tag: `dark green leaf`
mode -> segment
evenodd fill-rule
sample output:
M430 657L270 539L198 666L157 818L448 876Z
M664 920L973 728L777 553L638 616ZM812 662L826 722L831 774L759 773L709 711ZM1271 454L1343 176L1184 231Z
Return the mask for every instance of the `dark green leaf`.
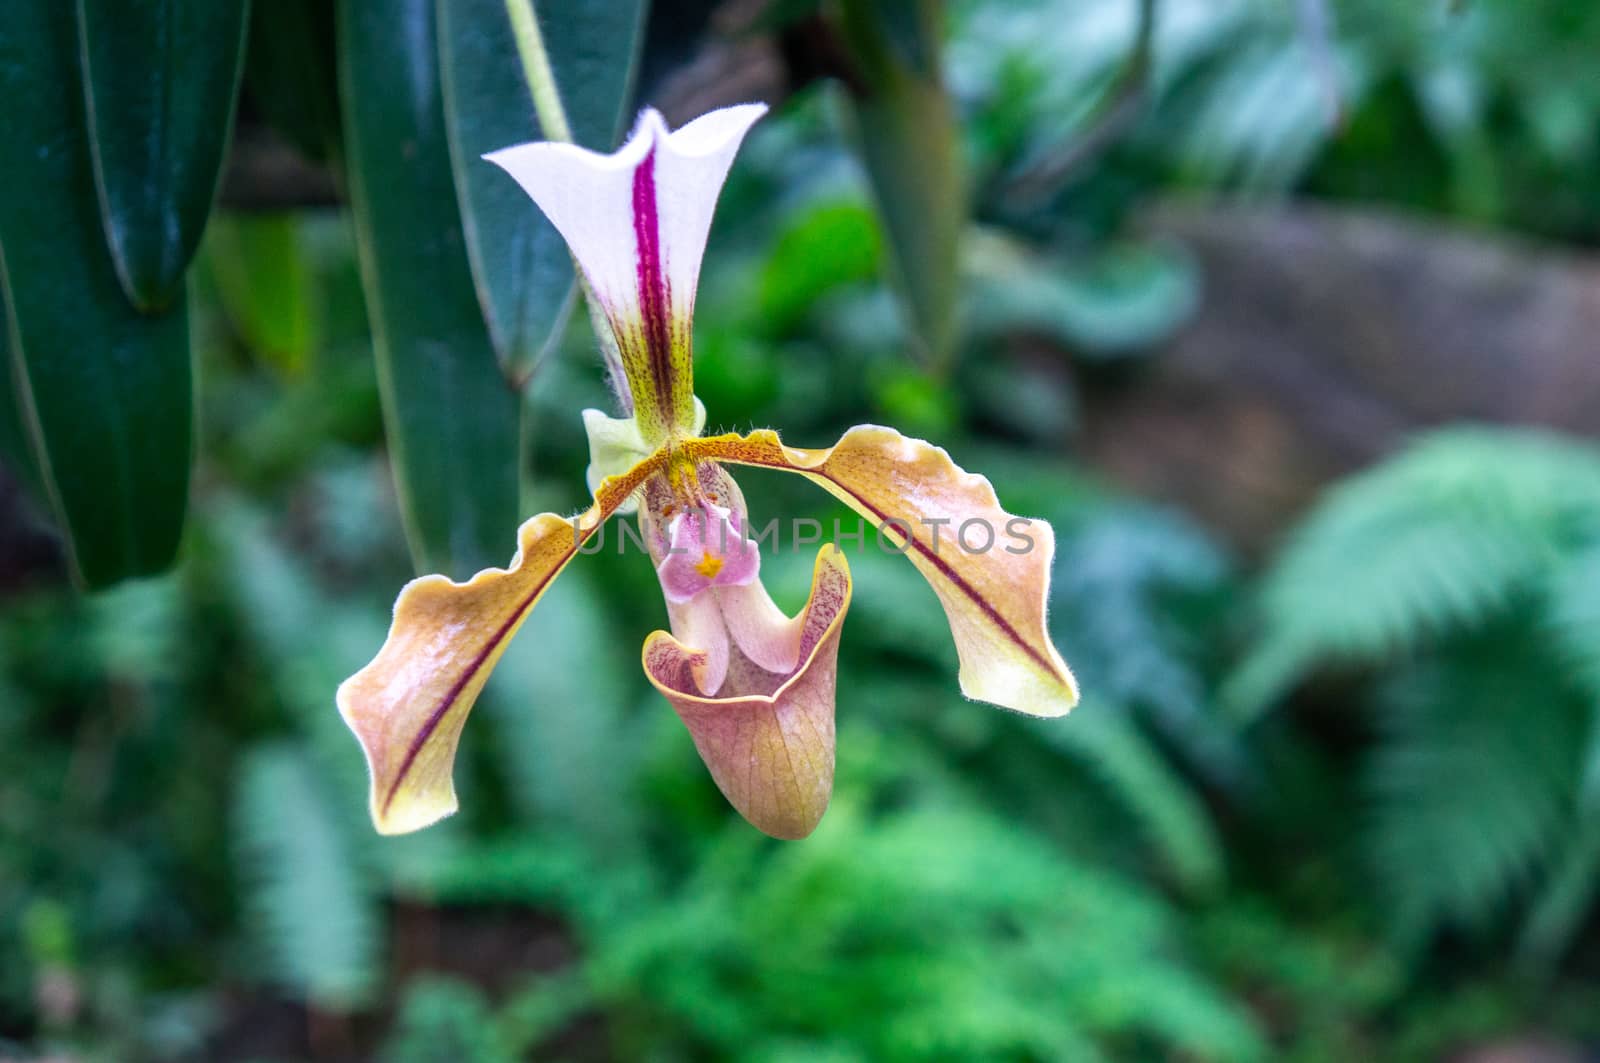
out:
M852 141L864 164L889 241L899 292L910 327L929 363L941 367L952 356L957 339L958 247L967 211L954 109L941 81L938 40L941 6L937 0L890 0L886 3L848 0L841 5L841 27L854 64L848 96Z
M340 6L341 78L350 197L357 227L392 461L412 553L420 569L463 577L485 566L505 563L514 549L519 512L520 400L501 372L472 287L449 161L438 72L433 5L426 0L343 0Z
M246 94L272 127L311 160L338 161L342 151L334 36L335 16L333 0L265 0L254 5L250 20L248 57L244 74Z
M140 316L125 299L103 238L88 147L73 8L63 4L24 4L11 9L0 42L0 92L9 112L6 142L0 150L0 186L11 191L0 199L0 257L11 314L11 350L17 363L18 397L51 505L66 537L75 575L89 587L105 586L126 577L153 573L169 565L176 551L186 509L192 442L191 374L187 314L182 301L163 316Z
M248 0L167 0L161 3L129 3L124 0L77 0L83 79L96 182L107 239L119 277L130 299L143 310L163 307L179 296L184 272L198 245L213 201L232 124L243 59Z
M506 364L530 365L559 334L573 284L572 264L563 240L512 179L480 158L484 153L542 137L503 0L440 0L438 7L439 43L449 145L474 281L497 350ZM539 5L545 15L541 26L575 141L596 150L609 150L617 141L638 60L646 0L594 0Z
M12 352L10 317L4 294L0 292L0 467L33 492L36 500L42 500L45 495L30 448L29 434L23 420L24 411L20 403L17 372L19 365Z

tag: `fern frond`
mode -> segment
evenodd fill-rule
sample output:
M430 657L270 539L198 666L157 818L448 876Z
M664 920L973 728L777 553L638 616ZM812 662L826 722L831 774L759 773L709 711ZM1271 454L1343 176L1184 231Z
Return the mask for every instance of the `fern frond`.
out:
M97 594L85 602L87 616L83 636L94 659L108 674L127 681L171 680L182 673L188 645L183 587L180 577L170 576L159 579L133 582Z
M1202 895L1220 887L1223 872L1222 847L1212 821L1194 788L1178 773L1119 707L1091 697L1069 727L1052 728L1039 732L1047 741L1080 763L1086 772L1101 782L1143 832L1149 845L1184 890Z
M1166 1053L1212 1059L1248 1060L1262 1056L1262 1041L1245 1013L1182 962L1175 913L1135 883L1077 864L1007 820L941 808L868 819L849 801L836 801L824 823L803 847L754 844L742 831L675 894L598 927L589 952L589 978L610 1015L658 1054L764 1056L763 1047L806 1041L854 1048L862 1057L894 1061L936 1058L1096 1058L1132 1041Z
M1223 701L1237 715L1249 717L1264 709L1308 669L1325 661L1372 662L1481 625L1506 611L1519 596L1533 593L1579 529L1600 522L1600 455L1594 448L1541 432L1473 428L1439 431L1421 439L1401 455L1338 486L1296 532L1268 575L1261 601L1264 635L1230 681Z
M1450 656L1413 670L1392 684L1381 720L1384 734L1367 768L1370 806L1369 853L1397 931L1413 940L1443 922L1478 930L1486 926L1504 903L1533 883L1565 836L1580 775L1587 711L1569 695L1544 654L1511 638L1485 637Z
M1566 558L1551 571L1545 590L1547 629L1561 659L1579 685L1596 704L1600 706L1600 541ZM1596 767L1600 769L1600 756L1596 756Z
M425 977L414 981L408 986L395 1031L390 1037L380 1058L385 1063L514 1063L515 1057L504 1047L488 1002L477 988L465 982L441 977Z
M1575 829L1565 837L1560 852L1529 913L1518 942L1519 959L1533 971L1544 972L1553 967L1591 909L1600 885L1600 809L1589 807Z
M614 638L595 588L582 571L572 571L554 585L527 620L523 631L508 649L486 689L485 705L496 729L495 749L500 753L513 796L528 819L573 830L607 850L622 847L633 832L637 804L626 791L634 774L628 760L634 752L623 709L637 701L638 683L629 683L638 670L633 645Z
M378 898L356 856L355 846L334 814L327 788L305 753L291 744L272 744L253 749L245 761L234 813L238 871L264 974L308 1000L330 1010L345 1010L367 1000L378 975L379 923Z
M497 1017L501 1042L515 1060L541 1058L534 1053L540 1044L570 1023L585 1009L594 1006L593 993L580 974L574 971L542 973L512 995Z
M1214 715L1198 632L1214 627L1212 615L1228 588L1229 565L1225 556L1200 530L1181 517L1149 506L1127 504L1097 507L1079 519L1061 522L1051 592L1051 626L1060 646L1066 647L1084 690L1097 691L1136 712L1158 729L1209 782L1235 784L1247 772L1237 734Z
M264 668L265 678L294 726L305 736L322 778L336 790L333 796L352 826L364 820L367 771L359 750L333 704L333 693L342 680L362 666L384 639L388 618L380 611L335 601L318 583L313 572L275 537L264 514L241 499L225 496L213 499L203 526L216 550L219 588Z

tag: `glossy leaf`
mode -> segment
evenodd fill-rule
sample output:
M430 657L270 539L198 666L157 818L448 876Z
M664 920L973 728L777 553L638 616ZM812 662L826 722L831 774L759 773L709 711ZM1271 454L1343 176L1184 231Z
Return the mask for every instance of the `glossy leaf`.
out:
M943 86L939 59L940 3L936 0L846 0L840 5L842 34L851 54L853 76L848 86L848 115L853 144L864 164L888 239L898 290L908 323L925 359L937 367L949 362L958 339L958 250L967 212L959 137L952 103Z
M349 192L360 244L362 273L372 325L390 454L412 553L419 570L461 577L504 560L519 521L521 403L499 367L472 285L447 150L438 72L433 5L425 0L342 0L340 7L340 65Z
M173 561L186 509L192 443L191 366L186 308L181 300L164 315L139 315L124 296L103 237L88 146L74 11L65 4L22 4L10 9L0 41L0 91L8 110L7 136L0 146L0 185L11 193L0 198L0 259L11 316L10 342L20 403L47 497L66 539L69 558L78 581L92 588L159 571Z
M125 0L76 0L82 69L95 179L107 241L122 285L134 304L145 311L166 306L181 295L183 275L198 246L215 195L231 129L244 54L248 0L166 0L160 3L130 3Z
M570 257L559 234L511 180L481 159L482 155L514 144L545 139L534 111L503 0L438 0L438 30L447 130L468 251L478 295L499 355L507 364L530 365L559 335L570 301L574 278ZM593 0L587 3L543 3L541 27L575 141L594 150L607 151L617 142L626 113L642 40L646 0Z

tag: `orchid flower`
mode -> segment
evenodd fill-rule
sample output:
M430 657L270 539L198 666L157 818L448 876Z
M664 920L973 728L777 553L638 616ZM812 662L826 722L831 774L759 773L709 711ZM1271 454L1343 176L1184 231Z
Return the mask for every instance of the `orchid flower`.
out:
M1078 699L1074 678L1047 636L1045 612L1054 539L1049 524L1005 513L988 480L958 468L943 449L874 424L853 427L830 449L788 447L772 430L704 436L705 412L692 392L691 323L699 271L715 202L743 137L766 110L760 104L721 108L670 133L659 113L645 109L625 145L608 155L564 143L528 143L486 155L515 179L563 235L612 334L601 339L626 418L586 410L592 504L575 518L541 513L523 523L510 567L486 569L462 584L434 574L411 581L399 594L387 640L372 661L338 688L337 706L364 749L370 773L370 810L377 830L388 835L420 829L457 810L451 770L462 725L493 667L547 587L611 515L637 509L642 536L660 579L670 631L649 634L641 651L645 675L676 711L723 795L756 827L779 838L801 838L813 831L828 803L834 777L836 652L853 585L845 555L829 543L816 556L810 599L792 619L779 609L760 582L760 545L749 537L746 502L726 466L745 465L788 471L807 478L861 514L928 579L947 615L960 660L959 683L965 696L1034 716L1064 715ZM955 529L987 528L987 549L969 551L955 541Z

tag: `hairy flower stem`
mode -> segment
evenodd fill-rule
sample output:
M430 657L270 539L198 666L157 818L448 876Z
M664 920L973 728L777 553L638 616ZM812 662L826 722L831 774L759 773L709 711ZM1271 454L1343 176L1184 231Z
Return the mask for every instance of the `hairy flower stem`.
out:
M573 138L531 0L506 0L506 6L537 115L544 134L550 141L573 142Z
M573 143L574 139L547 51L532 0L506 0L506 7L537 117L543 133L548 140ZM611 386L625 414L632 414L633 404L622 366L620 351L610 323L606 318L586 278L575 262L575 271L591 321L591 326L600 346ZM526 386L531 373L522 374L517 381L519 392Z

